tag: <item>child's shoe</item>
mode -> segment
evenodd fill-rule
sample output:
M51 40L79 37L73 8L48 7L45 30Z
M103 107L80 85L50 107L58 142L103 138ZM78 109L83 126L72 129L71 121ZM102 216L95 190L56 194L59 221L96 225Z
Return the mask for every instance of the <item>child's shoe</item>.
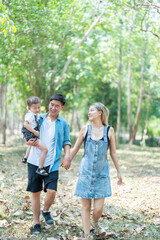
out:
M21 161L23 163L27 163L27 158L23 157Z
M43 166L43 168L39 168L39 166L36 171L36 173L42 176L48 176L49 175Z
M92 218L91 225L95 230L96 234L102 236L100 237L104 237L106 234L106 233L105 229L104 229L98 225L98 222L94 222Z

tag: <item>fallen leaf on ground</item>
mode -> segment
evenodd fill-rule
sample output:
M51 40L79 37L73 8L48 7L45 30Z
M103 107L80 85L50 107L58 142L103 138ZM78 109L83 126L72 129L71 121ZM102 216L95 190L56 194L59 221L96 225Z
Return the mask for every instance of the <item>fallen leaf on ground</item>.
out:
M100 216L108 219L112 219L112 216L111 215L106 213L102 213L102 216Z
M21 216L23 214L23 210L22 212L21 210L16 212L12 215L15 216Z
M157 226L160 225L160 219L154 219L153 222L153 224Z
M141 225L143 226L138 226L134 229L137 233L141 233L145 228L145 225Z
M106 232L106 237L117 237L117 234L114 232Z
M30 198L27 194L24 199L26 200L30 200Z
M2 228L8 225L8 224L7 220L3 219L5 220L0 220L0 228Z

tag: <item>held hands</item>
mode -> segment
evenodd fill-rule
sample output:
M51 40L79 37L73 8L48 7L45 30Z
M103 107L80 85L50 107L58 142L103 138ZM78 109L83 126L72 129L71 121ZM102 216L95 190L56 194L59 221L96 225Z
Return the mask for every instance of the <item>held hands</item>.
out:
M117 173L118 180L117 183L118 185L122 185L123 181L122 183L122 178L121 173Z
M61 167L63 167L67 170L70 168L71 164L70 156L65 156L61 164Z

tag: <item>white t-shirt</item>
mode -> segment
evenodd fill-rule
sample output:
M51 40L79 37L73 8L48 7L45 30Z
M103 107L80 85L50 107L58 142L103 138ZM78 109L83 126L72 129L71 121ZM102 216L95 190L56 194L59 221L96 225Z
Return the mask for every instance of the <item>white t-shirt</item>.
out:
M48 166L54 163L55 155L56 151L55 144L55 122L56 121L52 122L49 121L45 118L41 126L40 131L40 140L44 143L48 150L47 156L46 156L44 164L44 168L46 166ZM31 149L27 162L37 166L39 165L39 160L41 152L39 149L33 146L32 145Z
M36 126L37 128L37 123L35 119L35 116L37 116L37 121L39 117L37 113L37 115L32 112L29 110L27 114L25 116L25 121L28 121L30 126L34 129Z

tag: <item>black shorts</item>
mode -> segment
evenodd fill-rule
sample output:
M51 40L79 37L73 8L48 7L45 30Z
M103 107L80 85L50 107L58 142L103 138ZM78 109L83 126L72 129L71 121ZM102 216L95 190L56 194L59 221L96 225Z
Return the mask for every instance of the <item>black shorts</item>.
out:
M56 171L49 173L49 175L45 177L40 175L36 173L36 171L38 167L29 163L28 164L28 182L27 191L31 192L33 193L38 192L43 190L43 184L44 186L44 191L45 193L47 189L49 189L57 191L58 175L58 171ZM48 173L49 169L49 166L44 168Z

